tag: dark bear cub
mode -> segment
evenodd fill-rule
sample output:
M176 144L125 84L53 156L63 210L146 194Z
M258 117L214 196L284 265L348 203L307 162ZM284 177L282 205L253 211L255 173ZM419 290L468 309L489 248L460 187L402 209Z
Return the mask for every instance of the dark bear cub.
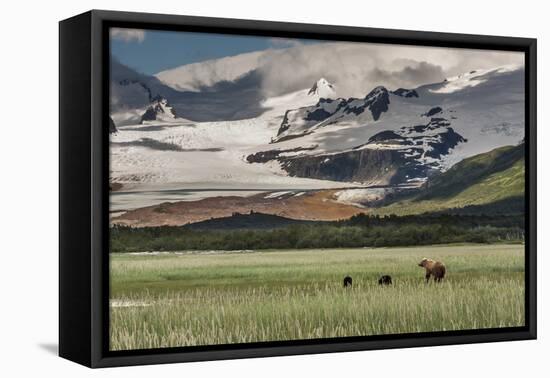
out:
M346 276L344 279L343 283L344 287L351 287L352 285L352 278L350 276Z
M380 285L390 285L392 284L392 280L391 276L387 275L384 275L379 278L378 283Z

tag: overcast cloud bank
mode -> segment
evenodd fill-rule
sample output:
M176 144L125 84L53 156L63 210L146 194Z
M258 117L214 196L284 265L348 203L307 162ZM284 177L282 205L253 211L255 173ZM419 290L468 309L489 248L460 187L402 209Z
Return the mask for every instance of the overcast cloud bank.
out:
M297 43L287 48L266 50L192 64L161 72L156 76L167 84L179 90L197 90L223 80L232 81L252 70L257 70L261 78L261 89L265 96L273 96L310 87L319 77L324 77L335 84L338 95L342 97L363 96L373 88L381 84L390 89L411 88L430 83L440 82L446 78L474 70L510 65L524 65L523 53L497 51L377 44L342 42L327 42L307 45Z

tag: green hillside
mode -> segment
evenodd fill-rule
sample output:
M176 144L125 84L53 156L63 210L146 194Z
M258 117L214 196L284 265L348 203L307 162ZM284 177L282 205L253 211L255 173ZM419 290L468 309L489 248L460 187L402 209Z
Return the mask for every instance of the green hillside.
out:
M484 211L490 211L497 208L499 213L505 211L516 212L523 208L525 184L525 166L524 143L516 146L506 146L462 160L447 171L430 179L420 193L373 210L374 214L393 214L400 215L442 211L450 209L478 207Z

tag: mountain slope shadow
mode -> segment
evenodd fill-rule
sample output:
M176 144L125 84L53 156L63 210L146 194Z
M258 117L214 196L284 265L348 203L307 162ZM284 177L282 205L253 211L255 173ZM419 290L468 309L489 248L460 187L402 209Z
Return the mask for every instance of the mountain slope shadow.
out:
M257 117L267 110L260 105L264 98L261 92L261 79L260 74L256 71L252 71L233 81L222 81L210 87L203 87L200 92L182 92L174 93L169 100L179 116L197 122L227 121L251 118Z

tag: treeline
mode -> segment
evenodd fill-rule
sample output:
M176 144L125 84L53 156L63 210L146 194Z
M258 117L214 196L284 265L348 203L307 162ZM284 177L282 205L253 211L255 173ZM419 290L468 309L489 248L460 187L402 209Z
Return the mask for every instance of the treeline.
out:
M447 216L439 218L415 216L407 217L380 217L358 216L345 221L322 224L292 225L288 227L273 229L211 230L195 230L184 227L158 227L136 228L117 226L111 228L111 252L202 250L284 249L319 248L341 248L407 246L454 243L488 243L524 241L523 217L511 217L505 219L470 217Z
M381 216L379 215L369 215L362 213L353 216L349 219L333 222L338 225L358 225L366 227L377 226L386 226L409 225L419 224L422 225L447 225L468 228L473 228L485 226L491 226L501 228L524 228L525 220L523 214L493 215L489 215L479 214L475 215L446 213L429 213L414 215L406 215L402 216L392 215Z

